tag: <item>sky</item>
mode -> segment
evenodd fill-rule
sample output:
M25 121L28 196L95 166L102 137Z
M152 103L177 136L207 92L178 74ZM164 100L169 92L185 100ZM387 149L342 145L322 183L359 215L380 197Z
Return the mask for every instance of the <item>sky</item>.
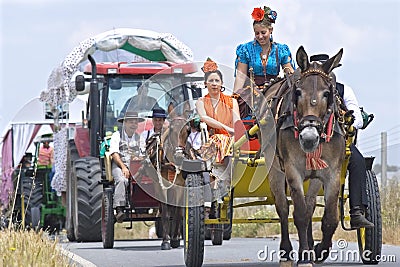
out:
M53 69L59 65L68 53L84 39L115 28L134 28L171 33L192 49L195 61L204 61L208 56L219 64L234 69L235 49L238 44L250 41L254 38L251 15L253 8L266 5L277 11L278 15L273 34L274 41L287 44L294 56L302 44L308 54L325 53L333 56L343 47L344 53L341 63L344 65L335 71L338 80L351 86L356 93L359 103L366 111L375 115L375 119L370 126L359 134L359 148L365 155L375 156L380 160L381 132L387 132L388 146L388 164L400 164L400 0L270 0L266 1L246 0L206 0L198 1L176 0L132 0L128 1L116 0L111 1L95 0L0 0L0 134L3 134L8 124L23 106L46 89L48 77Z

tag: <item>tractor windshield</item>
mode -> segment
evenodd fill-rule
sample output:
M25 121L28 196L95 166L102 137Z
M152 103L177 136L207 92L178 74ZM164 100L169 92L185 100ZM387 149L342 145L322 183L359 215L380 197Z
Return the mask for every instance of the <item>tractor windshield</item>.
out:
M158 75L147 80L140 77L125 77L120 76L117 87L109 86L105 126L106 131L111 131L115 129L115 126L120 126L117 121L118 118L124 116L126 110L132 110L138 112L139 116L144 118L151 115L153 108L161 108L168 111L168 107L171 103L176 104L184 103L188 98L186 87L179 75ZM108 84L115 84L110 77Z

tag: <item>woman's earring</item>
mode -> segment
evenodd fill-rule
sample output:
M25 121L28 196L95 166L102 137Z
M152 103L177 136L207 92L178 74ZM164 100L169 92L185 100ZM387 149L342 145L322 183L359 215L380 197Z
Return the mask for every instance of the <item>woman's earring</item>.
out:
M273 36L271 32L270 37L270 42L273 42Z
M223 86L222 85L220 91L223 92L224 92L226 88Z

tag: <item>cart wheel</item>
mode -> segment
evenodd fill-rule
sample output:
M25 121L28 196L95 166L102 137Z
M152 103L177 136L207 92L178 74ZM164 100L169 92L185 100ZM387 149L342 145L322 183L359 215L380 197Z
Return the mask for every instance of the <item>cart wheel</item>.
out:
M113 248L114 242L114 221L113 198L113 192L112 188L105 188L103 192L102 207L102 218L101 222L102 236L103 248L107 249L112 248Z
M206 225L205 230L205 240L211 240L211 225Z
M211 240L213 245L222 245L223 241L223 224L215 224L212 226L211 233Z
M232 229L232 225L230 224L224 224L223 227L224 228L223 231L223 240L229 240L231 239Z
M382 238L382 230L381 207L379 189L376 177L373 171L367 169L367 179L366 183L367 193L368 208L366 212L366 218L374 224L374 228L362 228L357 230L358 243L360 256L364 264L378 264L377 258L381 256Z
M229 240L231 239L232 229L232 203L231 205L227 210L228 216L229 219L230 217L230 223L228 224L224 224L223 227L223 240Z
M222 245L223 241L223 231L224 225L222 224L214 224L212 225L211 226L211 240L213 245ZM217 205L215 209L215 218L220 218L220 208L219 204L215 203L213 204Z
M186 201L183 224L184 228L183 237L184 235L184 255L185 265L188 267L199 267L203 265L204 251L204 239L205 235L204 212L204 206L203 191L202 187L203 183L203 178L200 173L188 173L186 180L185 202Z

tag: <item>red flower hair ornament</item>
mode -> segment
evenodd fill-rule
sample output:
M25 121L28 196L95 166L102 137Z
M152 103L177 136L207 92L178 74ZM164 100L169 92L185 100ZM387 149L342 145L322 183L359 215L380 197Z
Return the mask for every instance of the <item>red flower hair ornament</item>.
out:
M252 14L251 13L252 18L256 21L260 21L263 20L265 13L264 9L260 8L254 8Z
M263 7L265 8L254 8L252 13L251 15L254 21L261 21L265 19L269 22L271 23L275 23L277 16L277 12L270 9L269 7L265 6Z
M217 64L212 60L209 58L207 58L207 59L204 63L203 67L200 69L202 69L204 73L216 71L218 68Z

